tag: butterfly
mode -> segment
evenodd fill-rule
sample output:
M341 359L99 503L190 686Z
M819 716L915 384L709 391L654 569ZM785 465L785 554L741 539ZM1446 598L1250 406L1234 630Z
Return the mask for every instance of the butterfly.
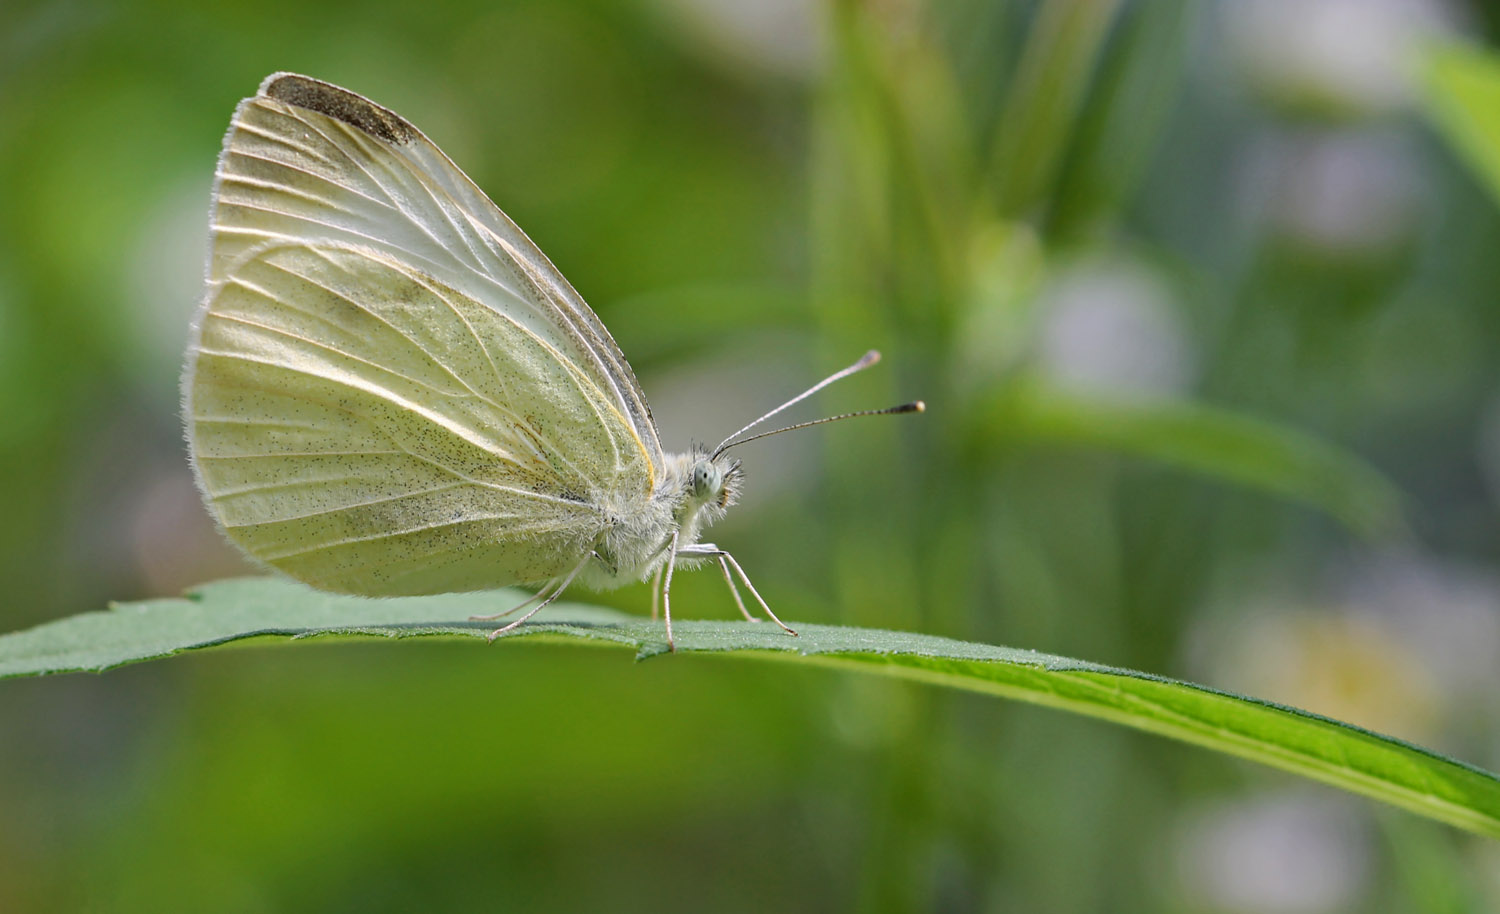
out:
M457 166L408 121L356 93L305 76L276 72L237 107L219 159L214 186L206 293L194 323L183 381L183 410L193 472L208 509L228 538L254 560L321 590L369 596L413 595L490 589L520 583L541 585L531 599L488 620L531 608L490 638L520 625L575 583L603 589L653 577L653 618L660 593L668 644L672 647L670 588L677 564L716 561L743 616L751 619L735 581L786 631L732 555L699 537L737 500L742 472L726 450L764 435L853 416L922 411L920 402L832 417L753 435L745 433L797 401L879 360L874 351L707 449L665 454L645 396L609 331L541 251Z

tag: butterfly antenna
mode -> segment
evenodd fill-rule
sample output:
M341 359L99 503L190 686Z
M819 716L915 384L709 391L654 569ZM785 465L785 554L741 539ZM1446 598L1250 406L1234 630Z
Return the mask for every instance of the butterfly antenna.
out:
M728 436L713 452L712 456L716 457L733 444L735 438L795 404L835 382L865 369L877 363L881 357L878 351L870 350L855 363L829 376L798 395L785 402Z
M920 413L925 411L925 403L920 400L881 409L862 410L808 421L760 433L722 445L715 451L714 456L729 448L776 434L856 417L910 413Z

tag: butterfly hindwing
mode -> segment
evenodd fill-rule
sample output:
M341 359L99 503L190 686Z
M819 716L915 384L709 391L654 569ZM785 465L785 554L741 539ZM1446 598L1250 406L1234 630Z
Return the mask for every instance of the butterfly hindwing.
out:
M251 555L322 589L378 594L478 589L554 577L572 567L607 521L600 508L606 493L629 500L649 497L649 477L634 432L604 391L545 340L496 309L382 252L339 243L272 242L249 252L215 284L202 316L188 396L188 422L199 478L214 512L232 539Z

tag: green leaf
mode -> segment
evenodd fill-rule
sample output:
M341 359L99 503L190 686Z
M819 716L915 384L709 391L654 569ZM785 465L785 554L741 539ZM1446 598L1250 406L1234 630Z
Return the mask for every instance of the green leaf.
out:
M802 624L795 639L769 623L685 621L675 623L678 653L724 654L859 670L1011 698L1101 718L1294 772L1481 834L1500 838L1500 777L1404 742L1302 711L1165 678L1047 654L909 633ZM377 600L325 594L280 579L250 578L207 584L186 598L118 604L108 611L87 613L0 637L0 677L101 670L119 665L247 639L330 637L438 637L482 640L493 623L467 621L469 615L505 609L519 598L510 591ZM662 624L601 608L567 604L553 607L500 640L547 640L632 648L640 658L666 652Z
M1401 493L1386 477L1354 454L1287 427L1210 406L1175 400L1131 400L1082 396L1035 383L1015 384L994 403L995 421L989 424L995 433L1031 441L1048 441L1107 449L1151 459L1262 490L1323 509L1362 535L1373 537L1397 534L1404 530Z
M1439 131L1486 184L1492 195L1500 200L1500 57L1478 48L1459 44L1439 44L1431 47L1424 56L1422 71L1426 111Z

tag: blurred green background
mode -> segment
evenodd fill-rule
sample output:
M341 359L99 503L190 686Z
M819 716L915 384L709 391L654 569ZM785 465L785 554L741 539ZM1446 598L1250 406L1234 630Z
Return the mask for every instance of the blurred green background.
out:
M926 399L926 417L852 423L747 446L747 497L712 536L736 553L783 618L901 628L1045 650L1180 677L1306 707L1500 770L1500 217L1486 186L1436 134L1417 58L1429 41L1495 42L1500 19L1483 0L870 0L596 0L390 4L7 1L0 8L0 557L4 630L247 570L207 522L188 473L177 412L177 373L200 283L213 164L233 106L273 70L296 70L355 89L413 120L525 228L598 311L636 367L670 447L717 438L871 346L888 362L822 396L816 412ZM636 665L612 651L407 643L210 652L109 673L0 683L0 911L706 910L1375 912L1500 910L1500 850L1493 844L1252 765L1049 711L814 670L679 657ZM677 579L683 616L728 617L734 608L712 572ZM644 612L644 585L598 599Z

